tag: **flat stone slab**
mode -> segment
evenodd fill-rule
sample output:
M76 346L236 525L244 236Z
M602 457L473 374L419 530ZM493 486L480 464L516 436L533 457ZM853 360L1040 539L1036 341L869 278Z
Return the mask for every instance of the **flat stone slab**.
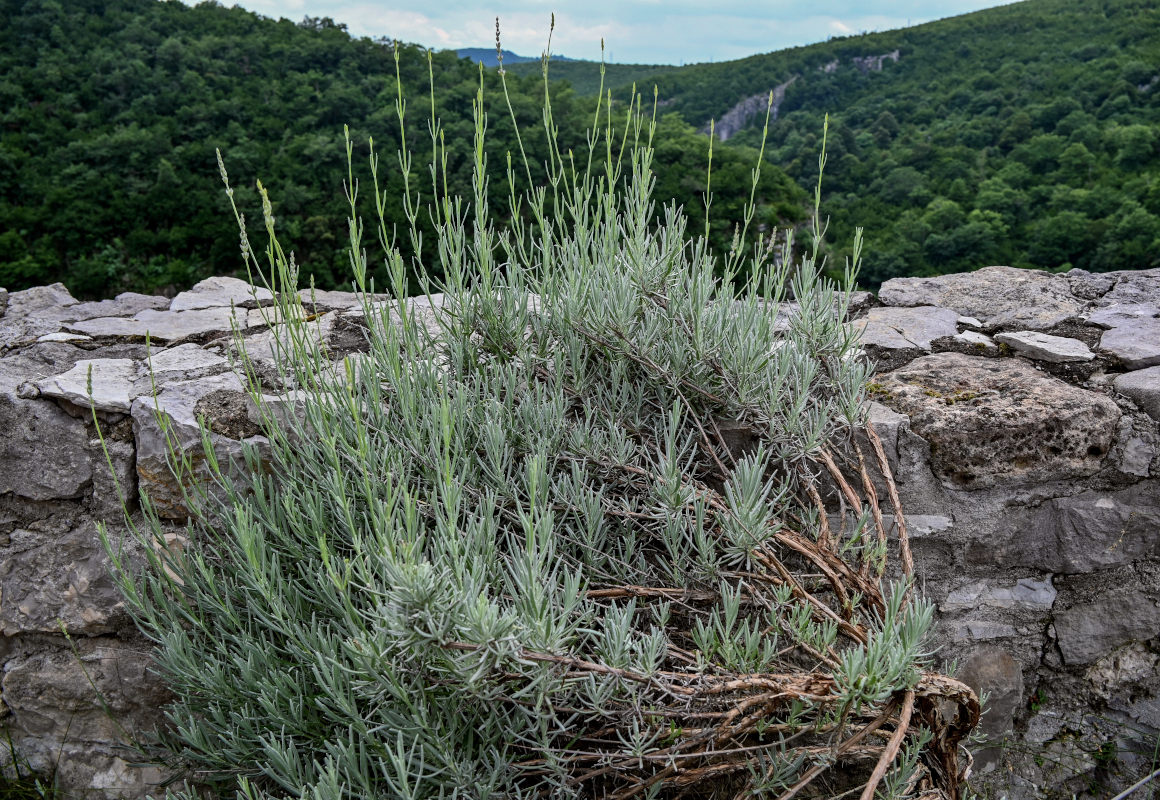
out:
M225 370L229 365L228 359L220 355L207 351L192 342L175 347L152 352L147 364L143 365L147 372L150 368L159 381L180 381L193 379Z
M1113 357L1130 370L1136 370L1160 364L1160 318L1141 318L1126 322L1110 329L1101 336L1099 349Z
M1084 362L1093 360L1095 356L1083 341L1071 338L1055 336L1036 331L1017 331L996 334L994 341L1007 345L1020 354L1030 359L1052 363Z
M200 282L190 289L175 296L169 306L169 310L174 312L235 306L239 306L252 301L262 303L274 300L271 290L260 287L256 287L240 279L229 277L211 277Z
M1041 271L991 265L975 272L926 278L897 278L886 281L879 292L879 300L889 306L940 306L977 319L988 329L1020 329L1045 330L1078 315L1086 303L1072 295L1069 283L1065 277Z
M1096 305L1149 304L1160 304L1160 268L1145 270L1129 270L1105 274L1115 279L1114 287L1096 301Z
M1117 391L1131 398L1146 413L1154 419L1160 421L1160 365L1131 372L1118 376L1113 384Z
M1118 304L1097 308L1087 315L1085 320L1088 324L1107 329L1138 322L1140 320L1160 317L1160 306L1153 303L1130 303L1126 304Z
M911 429L931 444L931 469L949 488L968 489L1032 484L1090 475L1098 471L1110 449L1121 413L1117 405L1105 395L1081 389L1046 375L1022 359L993 359L946 352L918 358L897 370L878 376L876 399L910 418Z
M130 318L114 317L96 318L68 324L67 330L96 337L144 338L147 334L151 340L165 342L213 333L227 333L232 330L234 319L243 330L247 327L247 312L243 309L237 310L225 307L186 311L158 310L145 310Z
M1019 580L1012 586L997 585L994 581L978 580L950 592L945 601L939 604L940 610L947 612L971 611L983 605L1004 609L1019 608L1043 612L1049 611L1054 603L1057 593L1050 580L1042 581L1031 578L1024 578Z
M131 316L146 310L166 310L170 304L169 298L130 292L119 294L114 299L95 302L79 303L68 308L67 314L71 322L102 317L124 317Z
M130 359L93 359L78 361L69 371L38 382L37 386L43 396L62 399L86 409L91 406L100 411L125 413L129 412L132 401L141 394L138 363ZM89 394L90 374L92 395Z
M911 308L889 307L879 307L870 309L866 317L850 324L862 331L861 344L890 350L918 350L930 352L933 339L956 335L959 313L950 309L933 306L920 306Z

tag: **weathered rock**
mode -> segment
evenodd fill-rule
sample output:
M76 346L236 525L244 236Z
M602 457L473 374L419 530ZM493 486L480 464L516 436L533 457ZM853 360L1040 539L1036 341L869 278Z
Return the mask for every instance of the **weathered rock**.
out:
M129 359L95 359L78 361L70 370L57 376L40 381L37 385L42 395L66 400L82 408L93 407L99 411L129 412L132 401L143 391L138 391L139 379L137 362Z
M43 335L37 338L37 343L50 343L85 342L92 341L92 337L79 334L73 334L61 332L56 332Z
M190 380L221 372L228 368L230 362L225 357L207 351L195 344L189 343L179 346L152 352L145 368L150 369L159 383Z
M1019 580L1012 586L997 585L991 581L977 580L952 591L939 606L943 612L958 612L975 609L984 606L1003 609L1018 608L1031 611L1046 612L1050 611L1054 603L1057 593L1050 580L1038 581L1032 578L1024 578Z
M958 313L949 309L932 306L921 306L913 308L881 307L870 309L866 317L850 324L861 331L861 342L863 346L892 350L910 350L930 352L932 340L945 336L951 336L957 333Z
M1021 355L1031 359L1053 363L1084 362L1093 360L1095 356L1083 342L1075 339L1050 335L1035 331L1016 331L1007 333L999 333L993 338L996 342L1007 345Z
M6 294L8 301L5 313L0 319L0 352L22 344L36 341L39 337L59 331L63 320L67 318L66 309L78 303L63 285L59 283Z
M1160 365L1124 374L1114 379L1114 386L1117 391L1129 397L1146 413L1153 419L1160 420Z
M1004 649L992 646L976 647L964 661L957 677L981 695L987 694L988 700L980 728L990 743L997 743L1006 734L1012 731L1015 716L1022 707L1024 688L1022 672L1018 662ZM997 750L986 750L980 760L985 763L995 760L998 756Z
M1109 654L1118 647L1133 641L1147 641L1160 635L1160 610L1155 599L1130 586L1114 588L1092 598L1085 598L1066 609L1055 612L1055 625L1059 646L1066 664L1071 665L1089 664Z
M941 306L978 319L989 329L1020 329L1045 330L1078 315L1085 303L1073 296L1066 278L1040 271L992 265L975 272L926 278L897 278L886 281L879 292L879 299L888 306Z
M78 321L102 317L129 317L146 310L159 310L168 309L170 302L168 298L161 296L147 295L131 292L127 292L116 296L116 299L79 303L68 308L67 316L70 321Z
M1117 304L1096 309L1087 315L1085 321L1089 324L1101 328L1108 329L1160 316L1160 309L1154 304L1134 303L1136 304Z
M231 277L210 277L200 282L189 290L178 294L169 305L169 310L175 312L224 307L260 304L273 301L273 294L266 288L252 286L247 282Z
M144 338L148 335L151 340L157 342L167 342L214 333L229 333L235 324L243 329L247 327L247 312L243 309L232 309L228 307L212 307L198 310L179 311L165 310L145 310L130 318L113 317L97 318L66 324L67 330L96 337L121 337Z
M1117 279L1115 275L1106 273L1094 274L1082 269L1075 268L1064 274L1073 295L1079 298L1087 300L1095 300L1105 295L1114 285Z
M7 661L1 678L4 702L13 713L17 737L30 735L59 746L62 741L106 749L120 740L118 724L136 726L140 731L160 721L160 708L171 697L141 654L149 647L143 643L120 641L108 637L74 638L75 651L66 641L57 649L20 654ZM21 747L19 753L33 755L29 748Z
M4 288L0 288L0 319L4 316L7 310L8 304L8 291Z
M198 486L209 485L212 475L203 451L198 411L209 416L208 421L212 431L215 422L211 409L203 404L199 410L198 403L202 398L215 392L224 391L242 394L243 385L235 373L225 373L192 381L170 383L155 397L140 397L133 403L131 411L137 448L136 460L139 487L152 501L160 516L171 519L183 519L189 515L184 494ZM225 471L242 463L242 442L212 432L210 436L218 462ZM189 455L192 475L183 475L180 482L169 466L167 455L170 441L181 451ZM157 419L157 408L168 420L168 441ZM261 445L267 442L262 436L248 438L250 444Z
M357 293L350 291L332 291L301 289L298 293L302 303L310 311L315 312L319 310L350 310L360 307L361 303L360 297ZM370 296L371 302L379 302L389 299L385 294L375 294Z
M0 394L0 477L0 495L9 492L35 501L79 497L91 481L92 472L86 448L88 439L83 422L70 416L53 403L45 400L24 400L10 395Z
M123 511L123 503L127 502L131 508L135 506L138 498L135 459L136 452L133 441L119 441L106 435L103 441L99 439L88 442L93 464L92 490L89 502L89 512L95 519L109 521L119 526Z
M1097 305L1137 304L1142 303L1157 304L1160 300L1160 268L1145 270L1130 270L1108 273L1116 281L1114 287L1096 302Z
M1026 526L995 552L994 560L1000 564L1038 569L1058 573L1083 573L1131 562L1160 552L1160 481L1146 481L1117 492L1088 491L1072 496L1055 498L1045 503Z
M44 532L18 529L11 533L9 546L1 550L0 569L0 634L7 636L31 632L58 633L62 623L71 634L88 636L107 633L128 623L120 594L112 579L109 565L93 523L87 523L61 536L48 535Z
M902 368L877 378L883 392L877 399L909 417L911 428L931 444L933 470L949 488L979 488L1000 485L1018 485L1090 475L1099 470L1111 444L1121 412L1109 398L1046 376L1019 359L982 359L954 353L941 353L920 358Z
M1142 318L1121 324L1105 332L1100 339L1099 349L1117 360L1130 370L1135 370L1160 364L1160 318Z

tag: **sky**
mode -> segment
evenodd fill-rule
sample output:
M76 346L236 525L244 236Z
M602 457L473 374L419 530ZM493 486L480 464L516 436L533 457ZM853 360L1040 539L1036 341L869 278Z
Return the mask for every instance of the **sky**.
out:
M391 38L439 49L495 46L495 18L499 16L503 48L521 55L538 56L545 49L552 12L556 19L551 52L575 58L599 60L601 39L605 42L605 57L608 62L674 64L729 60L826 40L830 37L893 29L1004 4L1004 0L741 0L380 0L231 0L238 5L268 17L301 20L303 16L328 17L347 25L353 35Z

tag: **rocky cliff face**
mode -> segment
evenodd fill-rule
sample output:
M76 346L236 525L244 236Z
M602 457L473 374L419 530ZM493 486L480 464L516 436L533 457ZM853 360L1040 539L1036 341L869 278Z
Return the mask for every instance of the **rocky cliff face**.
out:
M861 328L866 352L882 366L871 387L873 423L886 443L904 503L923 592L938 605L940 654L961 664L959 676L991 697L984 725L988 740L977 753L975 780L1012 798L1079 795L1106 796L1107 786L1126 786L1152 764L1160 717L1160 270L1093 275L1078 271L1061 275L991 266L971 274L889 281L876 299L864 295L851 323ZM258 374L278 393L273 347L281 326L269 314L270 295L233 279L210 279L171 300L129 294L102 303L78 303L59 285L0 295L0 721L23 761L39 771L55 767L68 796L139 797L163 777L159 769L134 767L119 729L140 733L159 723L166 692L148 671L148 645L136 638L110 579L95 523L106 520L116 542L125 526L118 498L144 492L175 525L162 546L181 547L185 501L166 464L161 419L195 458L200 442L197 417L207 418L220 455L239 456L243 442L263 445L232 361L231 325L241 329ZM306 299L318 333L335 355L359 350L361 310L350 293L320 292ZM110 471L89 411L90 393L112 458Z

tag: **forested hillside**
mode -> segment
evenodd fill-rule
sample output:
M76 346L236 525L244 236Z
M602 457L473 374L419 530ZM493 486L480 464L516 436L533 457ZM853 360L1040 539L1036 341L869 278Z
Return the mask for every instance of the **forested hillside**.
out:
M78 296L107 296L120 291L184 287L209 274L229 274L241 267L236 229L219 178L214 148L221 148L243 207L260 222L254 179L269 187L278 223L308 279L324 289L349 282L346 235L344 124L350 124L358 164L365 164L367 136L373 135L390 175L399 143L394 52L389 40L352 39L343 26L325 18L273 21L237 8L144 0L0 0L0 285L12 290L62 280ZM450 192L470 196L471 108L481 77L477 66L448 52L433 55L436 110L446 134ZM664 122L667 145L658 155L658 199L674 198L696 214L701 209L707 139L674 117ZM425 164L430 155L428 63L420 47L400 47L409 143L418 151L413 171L422 189L430 184ZM757 152L744 147L717 148L714 156L718 245L728 244L728 220L739 218ZM513 124L494 70L485 71L489 167L494 185L503 186L507 152L518 153ZM506 76L533 169L543 163L542 86L536 77ZM801 218L805 194L771 163L761 174L759 223L792 222ZM562 89L553 98L561 142L581 153L595 103ZM385 191L391 218L404 221L398 184Z
M1029 0L899 31L847 38L727 63L690 66L654 76L662 101L696 127L724 116L740 100L789 82L770 133L770 153L806 189L814 184L824 114L832 119L823 209L833 218L828 238L837 245L849 244L854 225L867 228L864 282L872 285L896 275L920 275L967 270L990 264L1100 270L1144 268L1160 265L1160 6L1150 0ZM729 141L759 142L759 118Z

